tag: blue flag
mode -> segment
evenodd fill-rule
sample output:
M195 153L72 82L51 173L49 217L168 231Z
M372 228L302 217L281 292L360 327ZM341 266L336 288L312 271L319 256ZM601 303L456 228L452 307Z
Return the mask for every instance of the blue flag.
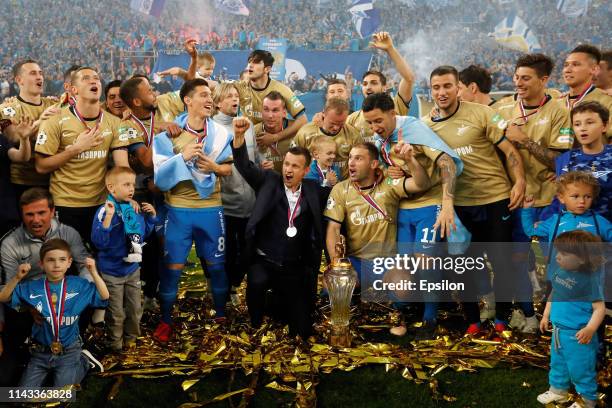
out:
M557 9L561 12L568 16L573 18L580 17L586 15L590 4L590 0L558 0L557 5Z
M497 42L503 46L526 53L537 51L542 49L542 48L535 34L527 24L519 17L515 13L511 13L498 24L495 27L495 31L491 34Z
M352 19L356 30L362 39L368 37L377 31L381 21L380 14L380 10L374 9L373 0L354 0L349 10L352 15Z

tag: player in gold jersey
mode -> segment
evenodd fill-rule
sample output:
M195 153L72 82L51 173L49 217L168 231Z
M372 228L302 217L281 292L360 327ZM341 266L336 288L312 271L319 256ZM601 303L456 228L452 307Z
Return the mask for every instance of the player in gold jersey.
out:
M403 159L395 154L394 148L397 144L406 142L411 144L414 156L424 169L430 178L430 189L400 201L397 219L397 240L399 254L425 258L438 255L442 249L436 244L449 235L455 228L455 214L453 209L456 180L456 176L462 172L462 164L457 154L451 149L430 129L422 121L412 117L396 115L392 98L386 92L367 96L362 107L367 122L375 136L376 144L380 152L379 163L389 176L388 180L396 180L410 175L410 170L405 167ZM438 297L426 293L422 329L416 335L423 338L431 337L436 326L437 305ZM407 332L405 325L391 328L391 333L395 335L403 335ZM433 280L440 276L439 270L425 270L421 272Z
M146 77L142 76L135 76L121 83L119 95L130 110L130 115L127 121L132 123L134 131L130 136L129 154L130 166L137 172L134 200L141 202L154 203L159 219L164 220L166 215L166 207L163 201L163 194L155 186L153 182L152 144L154 136L165 130L172 136L177 136L183 131L177 124L163 122L159 113L156 114L157 106L156 95ZM144 308L155 308L159 278L159 264L163 262L159 254L163 249L163 228L156 228L156 234L147 238L147 245L143 247L141 275L142 279L145 283L143 290L144 296Z
M82 67L73 74L72 92L76 95L75 105L63 108L60 113L43 122L37 136L35 162L37 171L43 174L51 173L50 186L60 221L73 227L79 232L85 241L90 242L92 221L97 208L105 201L105 184L104 179L108 163L108 156L111 152L115 165L129 167L127 149L129 142L130 126L101 109L100 100L102 88L98 73L92 68Z
M492 109L486 106L459 100L458 73L453 66L442 66L433 70L430 77L432 96L436 105L435 114L423 120L448 145L461 157L464 166L462 174L458 177L455 195L455 210L460 219L472 235L472 242L512 242L512 224L510 211L520 207L523 201L526 183L521 157L517 150L503 135L503 130L498 127L499 120ZM496 297L495 330L500 333L506 330L511 308L511 302L501 300L514 281L510 262L501 246L493 246L486 251L494 271L494 282L493 287ZM480 323L478 303L475 301L480 279L488 279L488 273L480 274L471 274L471 292L464 305L470 333L477 333ZM504 155L513 180L512 186L498 155L497 149ZM467 250L475 257L482 256L474 246ZM537 321L532 313L529 317L536 322L530 326L537 329Z
M569 111L573 107L582 102L596 101L612 112L612 97L600 89L595 87L595 76L600 70L601 52L595 47L588 44L582 44L573 49L566 58L563 68L563 79L569 88L569 92L561 97L560 101L565 108ZM607 129L607 137L609 141L612 136L612 128Z
M309 123L301 128L293 139L292 144L310 149L313 140L318 136L325 136L330 138L337 144L337 151L335 163L341 171L342 180L348 176L348 155L351 149L354 145L364 142L356 128L346 124L349 108L348 102L344 99L338 98L330 98L326 102L320 126L313 122Z
M526 169L527 195L534 195L536 202L536 207L542 207L550 204L555 193L555 186L548 180L554 172L554 160L561 152L571 148L573 138L569 120L569 113L549 95L545 93L545 87L553 67L552 61L547 57L541 54L528 54L518 58L514 78L515 85L517 89L517 101L503 105L498 106L498 126L505 131L506 137L518 147Z
M247 68L248 76L248 80L238 82L237 84L240 94L240 104L243 114L256 125L262 121L262 104L264 97L272 91L275 91L281 94L285 102L286 108L294 120L288 127L283 129L279 134L264 133L258 137L258 144L269 146L273 143L292 138L297 132L307 121L304 106L289 88L280 82L272 79L269 76L274 62L274 58L270 52L261 50L255 50L249 55Z
M12 124L5 129L6 136L15 141L19 140L17 132L30 139L32 151L33 150L37 132L41 122L58 113L60 109L56 108L57 101L51 98L43 97L44 81L43 71L37 62L33 60L27 60L16 63L13 69L15 81L19 87L19 95L10 101L0 105L0 119L8 119ZM22 163L11 163L11 181L15 186L18 200L22 193L29 188L36 186L48 188L49 176L45 174L40 174L36 172L33 159ZM30 126L18 125L23 121L34 121Z
M387 53L401 77L397 93L394 97L395 109L397 115L404 116L408 114L410 104L412 96L412 90L415 78L413 73L409 66L396 49L388 32L380 32L373 35L370 45L374 48L379 49ZM362 78L362 90L364 97L374 94L387 91L387 79L380 71L370 70L365 73ZM351 114L347 119L347 123L355 127L359 130L364 141L374 141L374 135L365 120L362 109Z
M214 306L217 319L224 319L228 288L228 280L224 270L225 242L225 230L219 176L231 175L231 164L226 163L231 157L231 146L232 134L222 126L212 120L213 104L212 94L205 80L199 78L186 81L180 89L181 99L187 108L187 115L180 119L182 131L178 137L170 138L164 132L153 138L155 183L164 192L168 209L165 234L165 259L166 267L160 278L159 294L162 316L153 337L164 344L171 338L173 331L171 313L177 294L179 280L190 249L195 241L197 256L205 258L211 278ZM220 164L213 169L209 163Z
M538 220L547 218L546 209L550 204L555 194L554 176L555 158L562 152L572 147L573 133L570 125L569 112L546 92L546 85L553 69L553 61L543 54L526 54L519 58L515 66L514 81L517 93L517 100L496 107L499 115L496 119L499 127L505 130L505 137L518 147L525 169L526 183L526 197L534 197ZM518 292L516 298L527 317L533 315L532 291L528 276L528 249L517 243L513 256L514 268L516 272ZM530 237L526 236L521 225L520 215L513 212L513 241L519 243L530 242Z
M280 135L284 130L292 125L293 121L287 119L286 101L280 93L273 91L263 98L262 117L263 121L254 126L254 130L255 136L261 138L265 135L273 135L273 141L270 145L260 144L256 147L255 156L256 162L260 164L264 169L273 169L279 173L282 173L283 159L290 147L291 139L280 139Z
M391 256L395 253L395 238L397 231L397 212L400 199L427 189L430 184L429 178L420 164L413 155L411 145L402 143L395 147L396 154L404 160L413 177L394 180L386 179L379 167L378 158L379 154L377 147L369 142L353 146L349 155L349 178L335 185L330 193L324 215L329 221L326 236L326 246L330 254L335 254L336 245L339 241L341 227L345 225L347 236L347 254L361 278L362 291L367 289L371 284L372 272L372 262L376 257Z

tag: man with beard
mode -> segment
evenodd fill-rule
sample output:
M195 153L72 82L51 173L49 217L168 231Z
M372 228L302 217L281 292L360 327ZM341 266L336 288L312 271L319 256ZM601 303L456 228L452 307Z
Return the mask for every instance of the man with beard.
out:
M136 183L136 191L134 197L136 201L153 203L157 209L159 219L164 219L165 215L163 200L163 196L153 183L152 141L155 135L166 130L170 136L178 136L183 130L174 122L163 122L157 108L157 97L146 77L142 76L135 76L123 82L119 90L120 96L130 110L128 121L132 122L134 131L130 133L129 159L131 167L137 172ZM142 277L145 284L143 290L145 295L143 310L156 309L157 288L159 281L160 260L159 253L163 243L163 229L156 226L156 234L148 238L147 245L143 247L143 258Z
M434 114L425 119L425 123L462 159L464 166L462 174L458 177L454 200L455 209L460 219L472 235L473 242L512 242L512 225L510 211L514 210L522 205L525 189L525 177L521 158L516 148L504 138L503 131L497 125L501 119L489 106L459 100L459 74L453 66L440 66L432 71L430 78L433 99L436 104ZM500 247L494 246L486 251L494 271L494 281L493 288L498 299L513 283L513 272ZM512 303L499 301L496 305L495 329L499 335L506 329ZM477 302L465 302L464 307L470 327L467 332L476 333L479 329L479 314ZM537 332L538 322L532 313L527 316L527 322L522 331ZM511 182L498 155L498 151L503 154L513 182ZM490 279L487 274L472 279ZM475 257L482 255L474 252Z
M263 101L266 95L277 91L282 97L286 109L291 115L294 120L274 134L268 129L262 134L257 134L257 144L267 146L286 140L290 140L307 121L304 107L300 101L289 88L280 82L270 78L270 73L275 59L270 52L262 50L255 50L248 56L248 80L237 82L240 95L240 105L244 115L256 125L263 121Z
M267 135L271 134L275 135L294 125L294 121L287 118L287 113L286 102L282 95L276 91L272 91L264 97L262 105L262 121L255 125L254 132L258 140ZM269 145L263 144L258 144L256 152L256 162L260 163L264 169L273 169L280 174L282 171L283 158L290 147L291 139L282 139L274 142Z
M515 66L514 80L516 91L516 100L495 104L498 114L494 119L498 127L504 131L504 136L516 146L521 157L525 171L526 187L525 197L534 197L535 219L540 220L548 218L547 211L556 193L556 185L551 181L555 176L555 159L563 152L572 147L573 135L568 110L546 92L546 86L553 69L553 61L543 54L526 54L519 58ZM513 263L519 291L514 297L518 299L525 316L533 316L532 287L528 277L528 259L529 249L523 244L514 244ZM526 235L522 227L519 213L514 210L512 218L513 227L512 241L518 243L529 243L532 239Z
M380 32L373 35L371 46L386 52L393 63L396 69L402 78L398 87L397 93L393 98L395 105L395 110L397 115L404 116L408 114L410 104L412 96L412 89L415 79L413 72L394 46L389 33L385 32ZM362 90L364 97L374 94L387 91L387 78L379 71L373 70L369 70L362 76ZM359 110L351 114L347 119L347 123L353 126L359 130L364 141L374 142L375 136L368 125L364 117L363 111Z

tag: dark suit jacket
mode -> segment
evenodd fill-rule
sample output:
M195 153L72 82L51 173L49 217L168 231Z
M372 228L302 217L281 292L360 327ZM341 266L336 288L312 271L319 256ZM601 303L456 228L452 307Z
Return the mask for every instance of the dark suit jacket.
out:
M234 149L232 145L234 164L240 173L256 193L256 201L251 216L248 221L245 232L247 244L247 251L249 258L253 259L257 245L254 240L258 223L277 205L286 197L282 176L273 170L264 170L258 167L254 163L249 161L245 143L240 148ZM323 218L322 214L330 189L320 187L316 181L304 179L302 183L302 194L308 205L308 209L312 214L313 224L310 228L311 243L310 247L304 249L303 255L313 267L313 273L319 270L323 240Z

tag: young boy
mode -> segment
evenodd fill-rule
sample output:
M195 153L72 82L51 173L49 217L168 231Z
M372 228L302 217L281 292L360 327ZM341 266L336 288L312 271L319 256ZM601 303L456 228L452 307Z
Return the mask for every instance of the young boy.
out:
M560 176L558 180L558 190L557 197L560 203L565 208L559 213L554 215L535 225L535 209L530 208L534 202L533 197L525 198L524 207L521 211L521 218L523 229L528 236L536 236L544 238L546 242L553 242L558 235L565 232L576 230L585 230L607 242L612 242L612 224L605 218L591 210L592 204L598 195L599 187L597 180L592 174L585 172L571 171ZM547 279L554 275L557 265L553 262L552 249L548 251L548 264Z
M16 308L23 306L34 308L43 316L43 323L32 325L32 336L31 357L20 383L20 387L42 387L48 374L53 373L52 387L60 387L80 383L90 367L97 367L103 372L103 367L88 351L81 348L82 342L79 336L79 316L86 307L100 308L106 306L109 295L108 289L97 271L95 261L90 258L86 258L86 265L93 279L93 283L76 276L65 275L72 262L71 252L68 243L62 239L54 238L45 242L40 249L41 266L47 276L43 279L20 282L29 272L31 265L26 263L20 265L14 278L9 281L0 293L0 302L11 302L11 307Z
M593 211L609 220L612 219L612 178L609 171L612 167L612 145L605 143L605 137L609 124L609 110L598 102L590 101L576 105L571 112L571 119L576 141L580 147L564 153L556 159L556 173L557 177L570 171L584 171L592 173L599 183L600 187L600 193L593 205ZM557 213L560 206L557 198L551 205L551 210Z
M140 334L139 324L142 314L140 283L140 268L137 253L129 253L135 245L139 245L154 229L157 221L155 208L151 204L143 203L141 207L146 216L136 213L128 202L134 195L136 175L131 168L118 166L109 170L106 175L106 185L109 195L105 204L99 208L93 221L91 240L98 250L97 259L102 277L112 295L106 316L109 338L109 345L112 350L118 351L122 349L124 336L126 345L134 344L135 340Z
M545 404L567 401L568 388L572 383L581 397L584 405L575 402L570 408L587 407L595 407L597 398L596 363L598 343L597 329L602 323L605 313L600 273L602 261L601 250L601 239L586 231L576 230L560 234L553 243L557 251L556 260L558 267L552 278L553 289L547 303L540 325L541 331L549 330L549 320L553 323L549 379L550 389L537 397L538 402Z
M312 161L309 171L305 177L307 179L317 180L322 187L333 187L340 179L340 169L334 162L336 156L337 146L334 140L330 137L321 135L316 137L313 141L312 144L311 152L314 158Z
M214 57L211 53L207 52L198 53L197 57L196 74L196 78L200 78L217 85L212 79L212 75L215 67L216 61ZM185 80L187 77L188 72L184 69L179 67L172 67L158 73L161 77L168 76L177 76Z

